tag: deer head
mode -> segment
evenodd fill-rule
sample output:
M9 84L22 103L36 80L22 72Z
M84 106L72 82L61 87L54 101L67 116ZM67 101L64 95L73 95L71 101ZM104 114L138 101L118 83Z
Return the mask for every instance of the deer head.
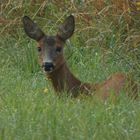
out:
M23 22L25 33L31 38L37 41L38 43L38 49L41 62L41 64L44 70L48 73L50 73L54 71L60 67L61 67L61 65L65 63L64 60L65 62L63 55L63 51L64 45L66 40L71 37L74 31L75 25L75 23L74 16L70 15L70 16L66 18L64 22L60 25L57 34L54 36L50 36L45 34L36 23L32 21L29 17L25 16L23 18Z

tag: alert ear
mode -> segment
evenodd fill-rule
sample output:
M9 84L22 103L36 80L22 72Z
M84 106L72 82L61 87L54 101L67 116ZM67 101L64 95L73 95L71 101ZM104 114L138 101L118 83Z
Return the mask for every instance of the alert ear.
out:
M65 41L67 39L71 37L74 31L75 27L75 20L73 15L69 15L71 16L67 17L63 23L63 25L62 23L59 27L59 30L57 35L63 40Z
M45 35L41 29L39 28L37 24L32 21L28 16L24 16L23 19L22 19L25 32L29 37L37 41L38 41Z

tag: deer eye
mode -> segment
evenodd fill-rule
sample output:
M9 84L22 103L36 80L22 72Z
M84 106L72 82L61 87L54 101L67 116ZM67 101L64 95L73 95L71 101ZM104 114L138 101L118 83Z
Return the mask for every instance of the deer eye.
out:
M41 51L41 47L38 47L38 51L40 52Z
M63 48L57 47L56 50L57 53L60 53L62 49Z

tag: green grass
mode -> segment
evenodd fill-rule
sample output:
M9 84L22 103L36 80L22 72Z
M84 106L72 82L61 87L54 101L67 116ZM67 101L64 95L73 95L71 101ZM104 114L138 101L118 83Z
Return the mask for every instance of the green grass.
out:
M78 99L73 99L65 97L59 98L54 94L51 87L48 87L48 83L45 79L44 76L38 73L25 79L24 75L18 74L18 70L11 69L7 68L5 72L1 72L3 76L1 76L1 80L0 109L0 137L2 140L6 139L23 139L27 140L34 139L38 140L39 139L98 139L96 140L104 139L115 139L138 140L140 137L139 133L140 129L139 122L140 124L140 106L139 102L132 102L129 100L124 98L120 99L117 103L109 102L105 104L98 102L94 98ZM49 88L49 92L46 94L42 92L46 86Z
M62 97L60 98L56 96L49 81L45 79L45 76L36 63L29 54L35 52L36 49L31 42L29 43L24 39L19 43L12 38L2 39L1 56L0 83L0 139L3 140L38 140L55 139L60 140L65 139L86 140L84 139L107 140L111 139L116 140L120 139L129 140L140 140L140 102L133 102L124 96L120 97L117 102L109 101L105 104L92 97L73 99L66 97ZM72 55L68 62L70 67L77 77L78 77L84 81L90 82L101 81L109 74L121 69L115 66L113 62L108 64L106 68L103 67L99 49L83 49L75 46L70 49ZM44 93L44 88L48 88L48 93ZM37 57L36 52L32 57L36 59ZM72 43L76 45L76 41ZM67 47L66 49L66 55L67 53Z
M74 4L70 1L61 2L55 1L46 3L46 6L38 2L33 5L30 4L31 1L21 1L21 2L10 0L9 3L2 3L2 17L6 19L16 20L16 24L9 23L5 26L0 26L1 31L0 42L0 124L0 140L140 140L140 102L131 100L123 94L115 101L110 98L105 104L94 97L80 97L76 99L68 97L59 97L56 95L50 82L45 76L38 63L38 54L35 41L30 40L24 33L21 21L21 17L24 15L28 15L36 20L46 33L51 34L57 31L57 27L64 17L70 13L74 13L76 17L76 30L74 35L65 47L65 55L68 65L73 73L81 80L87 82L100 82L106 79L110 75L115 72L120 72L131 73L135 80L139 82L139 55L139 44L135 44L135 49L130 39L139 34L138 25L140 24L135 24L130 28L124 19L122 15L112 16L107 17L103 11L97 15L93 14L96 9L90 2L86 4L80 0L76 0ZM84 15L91 17L91 21L87 21ZM44 93L44 88L48 88L48 93ZM107 7L110 1L106 0ZM118 24L114 23L114 19L119 24L118 28ZM62 12L67 9L67 12Z

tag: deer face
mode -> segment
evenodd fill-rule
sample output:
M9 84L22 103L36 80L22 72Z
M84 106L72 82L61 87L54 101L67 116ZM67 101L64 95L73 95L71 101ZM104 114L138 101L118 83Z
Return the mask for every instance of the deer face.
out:
M64 62L63 54L63 50L64 42L58 37L60 36L44 36L39 42L38 49L40 61L42 66L46 72L52 72L54 70L59 68L59 66L61 66Z
M41 63L42 66L45 71L49 73L52 72L57 69L62 65L63 65L64 61L63 54L63 47L66 40L71 37L74 31L75 24L74 19L75 18L71 15L72 16L67 17L63 24L62 23L59 27L58 33L54 36L51 36L45 35L45 33L40 29L36 23L35 23L28 17L27 16L23 17L23 22L25 33L31 38L37 41L38 43L38 50Z

